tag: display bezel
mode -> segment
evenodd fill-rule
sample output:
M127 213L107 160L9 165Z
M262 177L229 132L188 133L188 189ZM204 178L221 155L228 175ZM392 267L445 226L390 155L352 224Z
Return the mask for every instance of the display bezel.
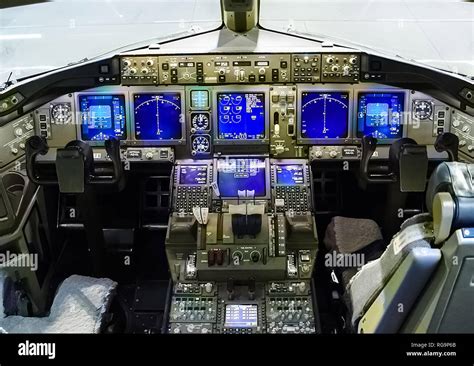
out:
M297 100L297 106L296 110L297 116L297 126L296 131L298 144L309 145L336 145L351 144L354 136L354 132L352 127L354 118L353 117L353 111L354 95L352 87L344 86L337 86L331 85L330 89L326 85L320 86L298 85ZM347 137L343 138L303 138L301 134L302 120L302 93L348 93L348 102Z
M130 89L129 98L129 102L131 133L131 141L134 146L165 146L182 145L186 144L186 123L185 118L186 114L185 105L185 94L184 87L141 87L139 88L135 87ZM136 138L135 111L135 95L153 94L154 95L163 93L176 94L180 94L181 114L181 139L171 140L140 140Z
M82 126L82 115L80 101L81 96L119 96L123 97L124 103L125 117L124 136L119 140L121 145L127 144L125 143L130 140L130 127L131 121L129 112L128 93L119 88L117 89L111 89L99 91L87 91L75 93L75 97L74 98L76 114L75 118L78 122L76 125L76 134L78 137L78 139L87 142L91 146L104 146L106 141L100 140L89 140L83 139Z
M226 156L222 156L218 158L213 159L213 167L214 175L213 182L218 183L218 173L219 175L218 166L218 160L243 159L260 159L264 160L265 166L265 195L256 197L255 198L256 201L262 200L266 200L270 199L271 195L271 189L270 174L267 173L270 172L270 158L259 155L247 155L243 156L235 155L228 155ZM214 191L213 194L213 198L216 199L235 200L236 202L240 198L236 196L223 196L217 197Z
M212 95L213 110L212 114L213 132L213 141L214 145L259 145L268 143L269 139L269 125L270 103L270 95L268 86L256 86L221 86L213 88ZM264 126L265 136L263 139L247 140L228 140L219 138L218 117L218 93L260 93L264 94Z
M382 88L371 88L367 89L358 89L355 94L354 102L355 104L354 123L354 137L357 142L361 142L363 136L359 136L358 114L359 112L359 99L362 94L385 94L394 93L403 94L404 109L402 114L401 133L400 137L383 139L377 139L377 143L380 145L389 145L401 138L406 137L408 129L408 115L412 112L407 91L403 89L398 89L392 88L388 89Z

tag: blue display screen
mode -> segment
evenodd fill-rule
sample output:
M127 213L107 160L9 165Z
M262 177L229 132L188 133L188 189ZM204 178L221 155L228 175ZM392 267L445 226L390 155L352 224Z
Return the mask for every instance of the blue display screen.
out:
M207 165L190 165L188 166L181 166L180 171L180 181L179 179L180 184L191 185L202 185L207 184Z
M304 184L304 169L303 165L299 164L294 164L290 165L276 165L276 172L277 184L286 185L293 185Z
M221 196L224 197L233 197L237 198L239 196L238 191L255 191L254 197L262 197L266 195L266 188L265 159L249 159L240 158L236 159L217 160L217 182Z
M217 93L218 105L218 138L224 140L260 140L265 138L265 97L264 93Z
M379 93L360 93L358 100L358 137L362 137L366 135L370 135L379 139L396 139L402 137L404 105L404 100L405 94L401 92L385 93L377 92Z
M171 93L134 94L134 113L135 135L136 139L141 140L179 140L183 138L182 130L181 99L181 93Z
M309 139L342 138L348 137L349 95L347 92L302 92L301 123L301 137Z
M120 139L126 139L126 123L125 100L124 95L88 95L79 95L79 102L81 117L81 131L82 139L88 141L103 141L113 137Z

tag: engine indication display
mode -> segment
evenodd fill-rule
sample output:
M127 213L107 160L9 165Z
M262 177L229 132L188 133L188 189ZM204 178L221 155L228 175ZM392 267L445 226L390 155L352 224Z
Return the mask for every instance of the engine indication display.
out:
M166 141L177 141L183 138L182 126L181 101L181 93L166 92L168 93L138 94L134 94L134 109L135 137L139 140Z
M357 134L359 138L365 135L370 135L379 139L396 139L402 137L404 105L404 100L405 94L402 92L378 92L374 93L360 93L358 100L358 127Z
M265 138L265 97L264 93L217 93L218 105L218 139L225 140L261 140Z
M126 126L125 97L122 95L96 95L84 94L79 96L79 101L81 117L81 129L82 139L88 141L103 141L113 137L124 139L126 138Z
M302 92L301 117L301 127L300 134L302 139L317 139L340 138L348 138L349 95L348 92Z

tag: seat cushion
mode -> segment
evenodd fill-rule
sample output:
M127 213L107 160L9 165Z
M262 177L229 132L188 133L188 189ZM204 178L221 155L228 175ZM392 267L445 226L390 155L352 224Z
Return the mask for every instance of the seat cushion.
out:
M401 229L392 239L381 257L366 264L352 277L347 288L348 293L352 307L352 321L354 326L399 266L410 250L419 247L431 248L431 243L433 239L433 234L431 216L428 214L420 214L407 220L402 224Z
M107 278L96 278L74 275L64 280L57 292L48 317L38 318L32 317L10 316L0 320L0 331L7 333L99 333L103 325L106 313L110 306L117 283Z

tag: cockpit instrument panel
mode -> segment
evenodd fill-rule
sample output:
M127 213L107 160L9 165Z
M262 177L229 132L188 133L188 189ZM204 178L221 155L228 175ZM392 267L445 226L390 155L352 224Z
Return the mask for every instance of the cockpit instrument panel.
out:
M180 165L179 182L180 185L204 185L208 184L207 178L208 176L208 169L207 165Z
M268 181L268 162L263 158L227 158L225 159L217 159L217 182L220 192L221 198L226 198L237 199L240 197L249 197L262 198L268 195L267 189Z
M357 136L362 137L365 135L370 135L378 139L385 140L397 139L402 137L404 120L405 93L401 92L361 92L358 96L357 123Z
M127 139L126 120L125 96L117 94L113 95L99 94L83 94L79 96L79 105L81 117L81 136L83 140L90 141L104 141L111 137L115 137L122 140Z
M276 165L275 169L276 171L276 184L281 185L289 185L289 186L305 184L305 172L303 164L292 164L284 165Z
M134 115L135 137L138 140L154 140L171 142L180 140L183 138L181 102L181 94L172 92L164 92L162 93L156 93L134 94L133 98L134 108Z
M264 93L240 93L217 93L217 135L219 140L262 140L266 138L265 107L265 97Z
M347 138L349 133L349 92L339 92L302 92L301 98L302 98L301 104L300 139L307 141L312 141L319 139Z

